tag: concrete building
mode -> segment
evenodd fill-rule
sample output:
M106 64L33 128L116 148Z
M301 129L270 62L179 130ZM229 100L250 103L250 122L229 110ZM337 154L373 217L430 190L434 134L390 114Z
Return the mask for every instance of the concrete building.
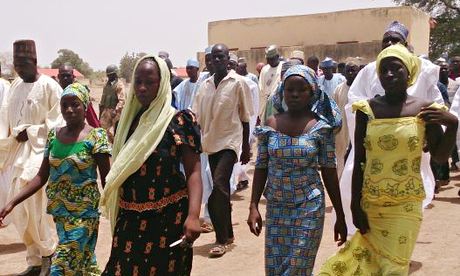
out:
M338 61L342 61L349 56L360 56L370 61L375 59L381 48L381 41L383 33L390 22L397 20L401 22L409 28L410 32L408 40L413 47L416 54L428 54L430 29L429 22L430 16L420 10L410 7L397 7L364 9L305 15L278 17L237 19L208 22L208 44L224 43L237 53L239 57L245 57L248 62L248 69L254 73L256 63L265 61L264 50L267 45L274 44L279 45L283 56L288 57L293 50L302 50L308 56L315 55L321 59L328 55ZM203 61L203 54L199 54L200 60Z

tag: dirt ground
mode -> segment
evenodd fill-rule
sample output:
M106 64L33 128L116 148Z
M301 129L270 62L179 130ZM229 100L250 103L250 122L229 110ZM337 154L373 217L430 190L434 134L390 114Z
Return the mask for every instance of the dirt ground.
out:
M460 198L457 194L460 187L460 172L451 174L453 179L450 184L442 189L430 206L424 213L424 218L411 263L411 275L417 276L426 275L459 275L460 267L458 260L460 249L458 242L460 235ZM194 257L192 275L196 276L213 274L237 276L251 276L264 275L264 232L260 237L256 237L249 232L246 222L250 197L250 189L236 193L232 198L233 206L232 216L235 234L235 243L225 255L218 259L208 259L208 252L214 241L214 233L202 234L194 245ZM13 225L0 229L0 276L13 275L26 269L25 254L25 247L18 238ZM331 213L331 204L328 202L323 238L318 254L315 267L315 274L328 256L334 253L337 249L333 240L333 229ZM111 237L107 219L101 219L98 242L96 252L99 264L102 269L108 259L110 253ZM95 98L99 98L100 88L93 89ZM264 200L262 202L260 211L264 212Z

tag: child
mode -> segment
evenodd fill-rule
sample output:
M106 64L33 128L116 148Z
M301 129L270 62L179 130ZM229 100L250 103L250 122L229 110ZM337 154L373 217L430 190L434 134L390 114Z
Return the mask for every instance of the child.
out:
M93 128L85 124L85 115L89 102L89 94L86 88L78 82L70 85L64 90L60 103L61 111L67 126L60 128L52 129L49 133L42 163L38 173L19 194L8 203L0 212L0 225L13 208L31 196L48 182L46 193L49 200L47 208L47 212L53 216L56 225L59 241L56 251L52 259L51 275L66 275L70 274L89 275L100 275L94 252L97 239L99 220L98 206L100 195L98 188L96 167L98 167L103 188L105 184L105 178L110 168L110 148L105 130L101 128Z

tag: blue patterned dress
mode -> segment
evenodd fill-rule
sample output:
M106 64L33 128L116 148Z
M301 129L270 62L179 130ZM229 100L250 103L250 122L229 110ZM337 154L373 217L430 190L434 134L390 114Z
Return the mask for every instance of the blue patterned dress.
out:
M258 138L258 154L256 164L256 168L268 169L268 177L264 195L267 200L265 249L265 259L266 275L311 275L322 235L325 211L325 205L324 190L318 170L319 167L327 167L336 168L335 152L332 128L324 120L319 120L308 132L301 135L292 137L281 133L269 127L258 127L255 132Z
M53 216L56 226L59 242L52 260L51 276L64 275L100 275L96 260L95 249L97 240L99 221L99 214L98 207L100 195L97 182L96 162L94 158L94 154L110 154L111 151L106 132L103 128L95 128L81 141L69 144L62 143L58 140L54 129L49 132L44 154L45 158L49 158L50 174L46 192L48 199L47 212Z

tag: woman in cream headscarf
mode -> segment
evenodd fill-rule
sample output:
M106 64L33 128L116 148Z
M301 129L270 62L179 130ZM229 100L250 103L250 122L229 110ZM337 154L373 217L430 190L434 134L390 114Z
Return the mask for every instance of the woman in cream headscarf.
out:
M368 100L359 101L353 104L353 110L357 111L355 134L355 154L352 187L352 201L351 206L354 225L359 229L348 243L324 264L319 275L407 275L409 271L410 258L415 245L422 218L422 201L426 197L420 171L421 156L425 142L432 157L436 162L446 162L454 145L458 122L454 115L447 112L445 107L408 95L407 88L416 82L420 68L420 61L401 44L397 44L384 49L378 56L376 64L380 81L385 91L385 95ZM441 125L447 126L444 133Z
M199 216L202 190L200 170L200 132L193 114L189 111L177 112L171 105L171 92L168 67L162 59L155 56L145 56L139 60L134 69L132 86L127 96L127 103L123 109L114 142L113 152L114 160L101 201L101 206L109 217L113 234L113 241L111 255L103 274L108 275L190 275L193 251L190 246L200 233ZM180 161L184 164L186 177L179 170ZM183 240L178 246L169 247L177 240Z

